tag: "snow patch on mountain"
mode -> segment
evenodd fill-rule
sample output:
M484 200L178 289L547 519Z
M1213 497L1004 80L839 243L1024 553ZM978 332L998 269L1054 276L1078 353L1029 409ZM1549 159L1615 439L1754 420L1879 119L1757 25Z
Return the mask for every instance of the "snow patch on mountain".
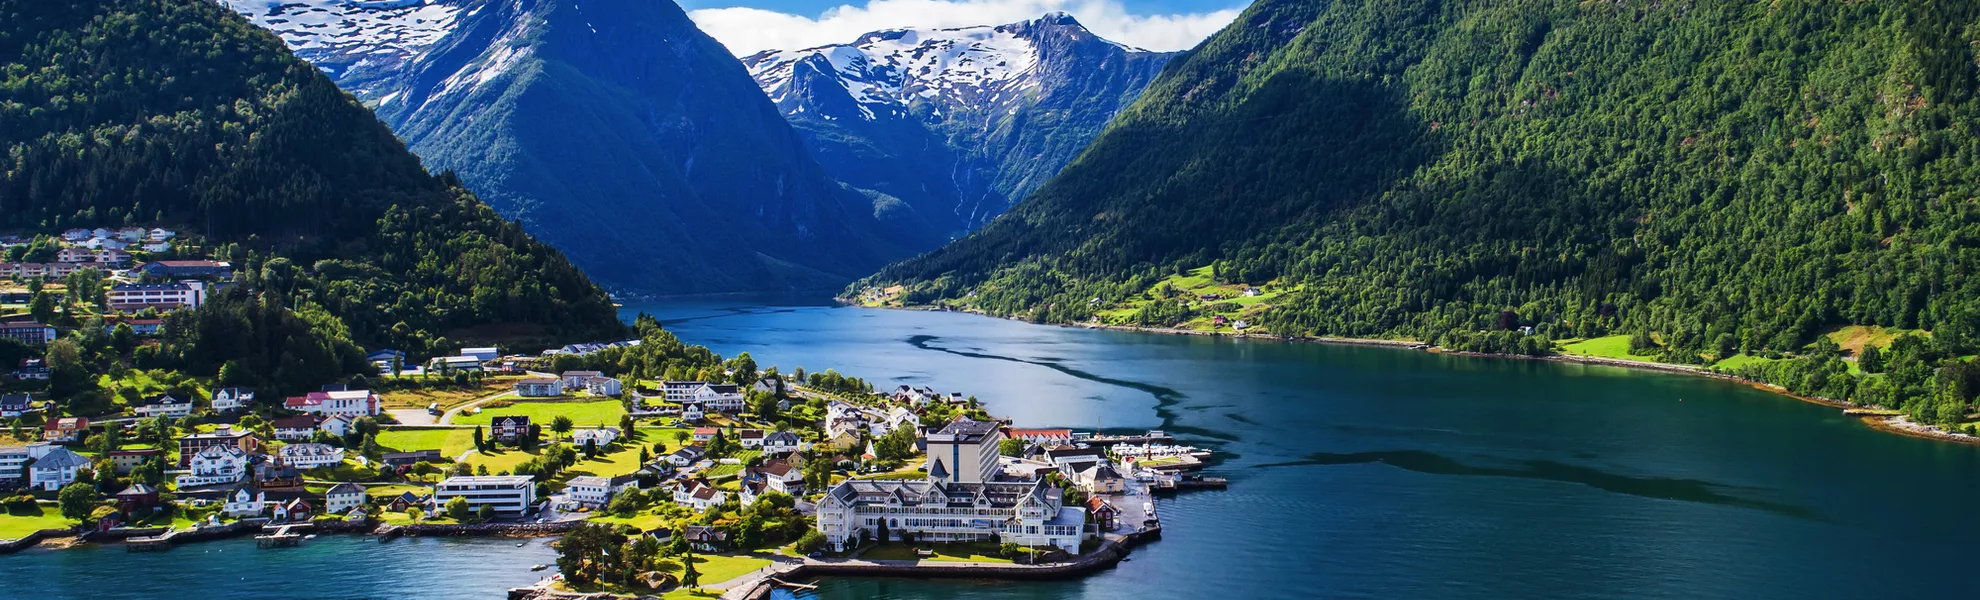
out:
M447 35L462 15L461 0L221 0L228 7L248 17L253 22L278 34L297 55L317 65L341 83L365 80L369 74L388 72ZM353 91L363 95L367 88L360 84Z
M1040 60L1039 48L1026 34L1024 24L941 29L899 29L869 33L852 43L789 51L768 51L744 58L744 62L761 87L782 106L789 93L798 63L808 60L823 60L862 109L861 118L872 120L876 109L897 114L921 98L952 106L999 105L1039 86L1033 75ZM785 110L794 114L802 108L794 106Z

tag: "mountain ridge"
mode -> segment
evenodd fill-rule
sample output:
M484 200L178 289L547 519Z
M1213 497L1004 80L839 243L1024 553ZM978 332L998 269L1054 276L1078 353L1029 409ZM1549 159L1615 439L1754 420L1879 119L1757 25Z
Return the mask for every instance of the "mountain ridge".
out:
M767 50L742 58L752 76L804 136L807 146L833 176L856 188L903 201L923 220L948 235L959 235L987 222L1064 166L1122 108L1158 73L1171 54L1139 50L1101 38L1061 11L1018 23L950 28L900 28L864 33L852 42L789 51Z

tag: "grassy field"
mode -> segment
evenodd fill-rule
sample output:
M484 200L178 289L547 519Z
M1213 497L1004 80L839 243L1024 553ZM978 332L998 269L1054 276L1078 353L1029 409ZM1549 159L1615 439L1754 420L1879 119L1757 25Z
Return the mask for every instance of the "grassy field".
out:
M483 385L452 389L396 390L382 393L385 408L422 408L437 402L442 410L449 409L476 399L508 391L513 387L514 382L520 380L522 376L496 376L483 379Z
M46 529L64 529L74 524L62 517L55 507L47 505L41 505L32 510L15 512L11 511L0 515L0 539L9 540L22 538L35 531Z
M487 425L497 416L526 416L535 424L543 425L546 433L553 418L560 415L568 417L579 427L594 427L600 425L617 426L625 412L624 408L617 399L591 402L518 402L509 406L486 409L472 415L457 415L452 423L466 425Z
M997 555L998 549L996 544L984 542L968 543L926 543L906 544L896 542L873 547L861 554L861 558L873 560L920 560L950 562L977 562L1010 563L1010 559ZM916 548L932 550L935 556L927 558L919 558L915 552Z
M1295 289L1275 285L1261 286L1257 296L1243 296L1243 285L1218 283L1214 278L1211 267L1205 266L1190 270L1182 274L1172 274L1126 302L1096 312L1102 322L1117 325L1132 325L1136 315L1142 308L1155 301L1156 292L1166 287L1189 294L1189 301L1202 314L1176 326L1183 329L1210 331L1220 329L1230 330L1230 325L1216 325L1214 317L1222 316L1231 321L1254 319L1259 313L1268 309L1281 297ZM1217 300L1199 300L1202 296L1215 294L1222 297ZM1162 301L1175 302L1176 298L1163 296ZM1223 306L1218 310L1210 310L1211 306ZM1255 333L1264 331L1257 329L1249 329Z
M1930 337L1930 332L1922 330L1913 330L1875 326L1852 325L1843 327L1824 335L1850 353L1860 355L1864 347L1873 345L1880 348L1888 347L1892 341L1907 334L1914 333Z
M390 451L405 452L420 450L440 450L444 457L452 459L473 448L473 437L472 429L463 428L445 429L419 429L389 428L379 432L377 439L380 446Z
M1563 344L1561 348L1564 353L1578 355L1629 360L1652 360L1651 357L1634 355L1629 352L1629 335L1615 335L1610 336L1586 339Z
M772 563L769 559L759 555L708 555L696 554L693 561L700 576L699 581L705 584L720 583L759 569Z
M399 496L409 491L421 496L431 495L434 488L430 487L406 484L389 484L365 487L368 496L376 498L390 498Z
M666 525L666 520L659 515L650 513L643 513L628 517L620 517L608 514L595 515L589 519L594 522L617 525L630 525L644 531L650 531Z
M1711 365L1715 368L1730 371L1739 369L1744 367L1774 362L1779 360L1743 354L1738 354ZM1851 368L1855 368L1852 361Z

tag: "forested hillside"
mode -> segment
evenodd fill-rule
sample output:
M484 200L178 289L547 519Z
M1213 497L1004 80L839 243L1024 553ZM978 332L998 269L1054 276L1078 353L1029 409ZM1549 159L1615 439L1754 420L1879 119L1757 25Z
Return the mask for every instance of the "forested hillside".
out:
M242 270L242 282L259 295L237 294L168 324L168 345L157 352L205 375L232 359L265 375L282 370L341 370L353 358L354 344L395 347L419 355L463 342L496 340L522 345L556 340L613 338L624 332L608 297L559 254L502 219L450 177L431 176L382 123L309 64L290 55L280 40L214 2L199 0L108 0L65 2L0 0L0 164L0 225L13 232L47 232L73 227L162 222L201 234Z
M1913 408L1964 405L1974 395L1965 375L1934 377L1932 366L1973 351L1980 312L1980 204L1980 100L1975 99L1979 3L1920 0L1872 2L1698 0L1691 2L1531 0L1260 0L1227 29L1173 62L1163 76L1071 166L1004 217L959 243L885 269L854 290L1052 321L1084 321L1102 312L1137 305L1141 325L1177 324L1208 304L1174 296L1164 281L1201 266L1222 283L1259 286L1277 296L1252 324L1274 333L1413 338L1456 348L1539 352L1556 340L1635 332L1648 353L1688 363L1793 352L1808 358L1753 367L1797 390ZM1915 368L1907 375L1856 377L1819 333L1848 323L1931 331L1931 343L1905 345Z

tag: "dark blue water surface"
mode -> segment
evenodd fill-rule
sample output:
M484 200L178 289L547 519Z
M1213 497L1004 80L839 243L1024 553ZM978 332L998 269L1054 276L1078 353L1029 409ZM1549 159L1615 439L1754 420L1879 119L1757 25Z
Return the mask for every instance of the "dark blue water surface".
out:
M628 305L624 316L649 311L684 339L729 355L748 350L761 365L837 369L886 387L906 383L968 393L1024 426L1169 430L1230 457L1215 469L1233 481L1229 491L1193 493L1162 502L1165 536L1113 570L1074 581L1020 582L829 579L802 598L1080 599L1273 598L1977 598L1980 580L1970 567L1980 559L1980 449L1877 433L1828 409L1724 381L1548 362L1442 356L1403 349L1248 341L1067 329L959 314L838 308L813 300L757 299ZM548 549L500 540L404 540L385 545L332 535L295 550L257 551L249 541L187 546L160 554L128 554L117 548L29 552L1 559L0 598L498 598L504 589L536 579L527 565L552 562Z

